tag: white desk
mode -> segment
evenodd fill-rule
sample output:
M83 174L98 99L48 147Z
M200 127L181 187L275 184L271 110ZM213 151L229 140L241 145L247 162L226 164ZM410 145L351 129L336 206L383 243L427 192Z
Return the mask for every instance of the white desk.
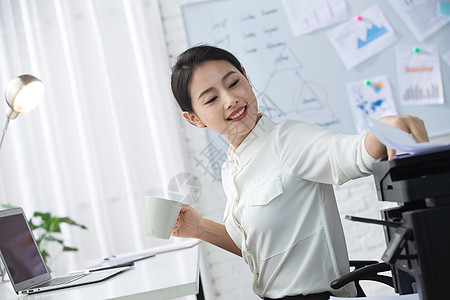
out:
M19 299L34 300L60 300L123 299L137 300L140 299L170 299L198 293L199 283L199 254L198 245L194 247L165 253L157 254L156 256L136 262L134 268L107 280L102 282L64 289L30 295L16 295L10 282L0 282L0 299L5 300Z

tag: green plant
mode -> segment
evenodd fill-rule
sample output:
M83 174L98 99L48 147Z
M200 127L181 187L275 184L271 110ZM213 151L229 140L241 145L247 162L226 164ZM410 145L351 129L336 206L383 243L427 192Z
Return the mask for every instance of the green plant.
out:
M46 249L48 242L54 242L59 243L62 247L62 251L78 251L78 248L72 247L67 246L61 238L58 238L58 236L61 232L61 227L60 225L64 223L82 228L83 230L88 228L84 225L79 224L68 217L56 217L51 215L51 213L44 213L35 211L33 216L29 221L30 228L32 229L35 234L36 242L38 246L43 258L46 263L50 255Z
M48 212L45 213L37 211L32 214L33 215L28 221L30 227L35 237L36 242L44 260L46 263L50 257L47 246L48 246L48 243L58 243L62 247L62 251L78 251L78 248L74 247L67 246L62 238L60 238L61 232L61 224L66 224L75 226L85 230L88 228L86 226L77 223L69 217L56 217ZM2 204L1 207L6 208L13 208L15 207L8 204Z

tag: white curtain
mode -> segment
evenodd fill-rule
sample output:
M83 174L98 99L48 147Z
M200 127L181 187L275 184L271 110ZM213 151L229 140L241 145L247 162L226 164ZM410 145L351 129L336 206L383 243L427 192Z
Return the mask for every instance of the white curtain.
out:
M115 254L139 250L162 243L158 240L146 238L144 227L144 195L164 195L171 178L186 171L184 141L180 133L181 121L170 91L170 71L157 0L0 0L0 91L4 91L9 80L21 74L33 74L46 84L45 100L34 111L19 116L10 122L0 154L0 204L8 203L17 206L22 206L29 218L34 211L51 212L58 216L68 216L88 227L87 231L76 228L63 227L64 238L68 245L78 247L80 251L52 257L50 264L71 264ZM6 110L6 101L0 100L0 110Z

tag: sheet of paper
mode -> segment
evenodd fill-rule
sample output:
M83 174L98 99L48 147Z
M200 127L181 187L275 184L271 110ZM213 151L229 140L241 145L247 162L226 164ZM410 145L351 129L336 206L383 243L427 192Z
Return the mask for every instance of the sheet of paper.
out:
M413 47L401 46L397 46L397 68L400 97L402 105L416 105L443 104L444 100L440 62L437 45L420 45L417 53L412 51Z
M294 36L298 36L306 34L341 21L344 21L349 15L346 3L344 0L317 0L313 1L307 0L281 0L292 32Z
M414 153L431 150L437 148L448 146L448 144L438 143L432 143L428 142L424 143L418 143L411 134L376 120L372 119L369 128L370 132L382 143L386 146L399 151L405 152Z
M386 75L369 78L364 80L363 79L349 83L346 86L347 91L356 129L359 133L368 128L370 118L377 119L387 115L398 115L397 111L388 79Z
M189 248L199 244L201 242L197 239L187 239L182 241L165 245L160 246L147 249L140 251L124 253L110 256L101 260L100 262L96 262L93 264L88 261L88 265L84 266L79 270L75 271L75 273L82 271L88 271L101 270L107 268L118 267L124 265L133 265L129 263L144 259L149 258L160 253L174 251Z
M444 53L442 57L443 57L444 61L449 65L450 68L450 48L448 51Z
M397 38L393 29L387 20L379 7L376 5L359 14L360 20L353 18L337 26L328 32L328 36L347 69L351 69L369 58L380 52L397 41Z
M411 294L409 295L400 295L388 296L384 296L366 297L362 299L370 300L419 300L420 298L418 294ZM356 299L360 299L362 298L346 298L330 296L330 300L347 300Z
M391 0L389 1L399 15L409 28L418 41L422 41L423 40L441 28L450 21L450 17L439 13L439 0Z
M155 255L161 253L189 248L199 244L199 240L195 239L188 239L185 241L183 241L166 245L155 247L140 251L127 253L117 255L113 255L115 259L128 258L139 257L147 255Z

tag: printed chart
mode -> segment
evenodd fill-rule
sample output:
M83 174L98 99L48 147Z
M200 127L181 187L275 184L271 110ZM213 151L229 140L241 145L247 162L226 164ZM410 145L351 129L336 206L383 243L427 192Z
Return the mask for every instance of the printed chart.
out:
M389 32L388 31L384 26L379 27L374 24L372 24L372 26L366 30L366 32L365 36L366 36L365 40L363 40L359 38L357 38L357 47L358 49L372 42L376 39Z
M331 41L347 69L352 68L385 49L386 48L396 42L397 38L393 29L384 16L378 6L374 6L360 14L358 18L352 19L332 29L328 34Z
M441 71L437 46L433 45L424 45L419 48L415 48L402 46L397 47L397 65L400 93L400 98L403 105L415 105L438 104L444 104L444 99L442 85Z

